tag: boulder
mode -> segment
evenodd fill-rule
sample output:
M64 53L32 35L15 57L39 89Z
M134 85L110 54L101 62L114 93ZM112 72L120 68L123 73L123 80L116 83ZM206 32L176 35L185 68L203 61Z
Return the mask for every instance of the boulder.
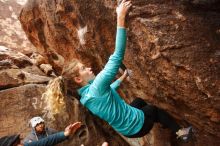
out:
M127 146L130 144L119 135L106 123L101 120L94 117L83 107L78 103L80 102L72 97L67 98L69 99L67 109L65 115L57 115L56 120L54 121L50 119L44 114L44 110L45 104L42 98L42 95L45 91L47 83L54 77L49 76L46 69L49 68L51 72L51 68L49 64L42 64L45 62L39 62L39 57L30 59L29 57L21 53L11 49L4 47L4 51L2 48L0 51L0 108L1 109L0 114L0 138L6 135L19 134L24 138L31 130L29 125L29 121L32 117L37 116L42 116L45 120L47 126L63 132L64 128L72 122L81 121L84 125L70 138L71 139L59 145L62 146L79 145L83 144L88 145L101 145L102 142L107 141L114 145L121 145ZM42 72L41 68L47 68L44 70Z
M25 54L28 54L33 52L36 51L35 48L30 42L27 38L24 32L18 19L19 14L23 5L25 4L27 0L0 0L0 31L0 46L5 46L14 50L16 50Z
M220 48L220 22L219 1L192 0L169 1L171 0L132 0L133 6L127 18L127 26L128 40L124 63L129 68L133 70L133 75L130 81L124 83L120 92L128 103L135 97L140 97L152 104L164 109L177 119L182 126L192 125L195 130L194 139L193 143L187 144L196 146L217 145L220 143L219 124L220 119L219 106L219 93L220 85L219 74L220 68L219 64ZM109 0L98 0L94 1L86 0L81 1L63 0L54 1L52 0L29 0L22 10L19 18L23 28L28 38L38 50L41 53L48 58L48 62L53 66L58 75L61 71L62 65L74 58L78 58L87 65L92 67L95 73L98 73L104 66L114 49L116 28L116 16L115 9L118 2ZM150 135L150 143L145 136L144 145L156 145L156 143L179 146L180 144L173 137L169 140L169 134L158 126ZM158 135L157 130L161 132L163 136Z

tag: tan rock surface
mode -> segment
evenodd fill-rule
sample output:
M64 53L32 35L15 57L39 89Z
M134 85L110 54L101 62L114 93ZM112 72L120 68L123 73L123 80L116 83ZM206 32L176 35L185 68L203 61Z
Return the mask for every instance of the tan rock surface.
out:
M118 135L115 131L102 121L93 117L88 111L81 106L77 100L72 97L69 98L68 106L68 110L65 115L59 115L56 117L56 121L52 121L43 115L44 103L41 97L45 89L47 82L52 78L47 76L46 77L46 73L42 72L40 68L34 64L30 62L26 63L25 61L30 61L37 62L32 59L32 60L27 56L19 52L13 51L7 48L4 50L0 50L0 100L1 98L0 107L0 127L1 125L0 133L0 137L13 134L20 133L24 138L31 129L28 125L28 121L35 116L42 116L46 120L47 126L51 127L58 130L63 130L65 126L72 122L80 121L84 124L82 127L70 140L63 143L61 145L65 146L85 144L98 145L107 140L114 145L129 145L123 138ZM37 64L40 66L42 64Z
M220 24L219 1L191 1L187 0L177 1L162 0L158 1L152 0L147 1L141 0L133 0L133 8L128 19L128 40L127 49L124 62L128 68L133 69L133 77L129 84L123 84L122 92L126 97L126 101L131 101L133 96L138 96L166 110L179 120L181 124L186 125L191 124L196 130L194 143L189 145L201 146L212 145L219 145L220 130L219 95L220 84L219 75L220 37L219 28ZM115 12L116 1L104 0L98 0L94 1L86 0L81 1L61 0L57 1L49 0L30 0L21 12L20 20L25 31L30 41L43 53L49 58L49 62L59 71L63 63L59 58L63 58L68 61L75 57L80 59L89 65L91 65L96 72L99 72L108 59L109 55L113 52L115 36L116 21ZM155 138L155 141L161 141L164 143L170 143L165 139ZM174 142L174 145L181 145ZM165 131L164 135L167 135Z
M7 135L11 135L19 132L24 138L31 129L28 125L28 121L34 116L44 116L42 111L44 106L41 97L42 94L45 90L46 83L52 78L45 75L54 75L51 67L48 63L47 59L35 51L35 47L27 39L23 31L17 18L21 8L25 4L26 0L0 0L0 57L0 122L0 137ZM65 146L72 145L78 145L82 144L89 145L101 145L102 142L107 140L114 145L128 145L128 143L119 136L105 123L93 117L84 109L79 105L78 101L69 101L69 108L70 112L68 114L70 118L65 121L61 120L64 116L62 114L56 122L52 122L46 119L47 121L47 125L58 130L63 130L63 128L71 122L77 121L81 121L85 124L70 141L60 144ZM60 56L59 60L54 62L58 66L65 60ZM24 54L30 55L28 57Z
M185 120L192 124L196 130L194 142L186 145L204 146L202 145L219 145L219 49L219 11L218 13L219 3L216 1L188 1L182 0L187 3L162 1L158 2L154 1L133 1L134 5L133 10L130 14L128 26L128 47L125 59L125 64L133 70L133 75L129 85L124 84L121 91L127 101L131 101L133 96L139 96L154 104L159 106L167 110L178 119L181 124L187 124ZM94 62L93 68L98 72L103 67L114 47L115 27L115 16L114 12L115 2L107 1L85 1L81 2L63 1L58 1L54 6L52 1L30 1L26 7L31 9L24 9L23 13L31 11L34 15L22 20L32 20L24 24L24 28L29 26L31 31L26 32L32 43L38 47L39 51L49 58L49 62L59 71L65 60L67 61L74 57L80 58L89 65ZM20 132L24 135L30 130L27 127L27 122L32 116L42 114L42 109L41 94L45 89L45 84L50 78L45 75L35 64L29 57L1 46L0 51L0 96L1 100L0 105L1 110L0 123L3 127L0 132L0 136ZM116 134L104 123L100 120L93 117L75 101L70 101L70 106L68 114L70 114L69 120L65 121L58 121L50 125L55 128L61 129L70 121L80 120L87 124L71 142L77 145L82 143L95 145L100 143L105 140L109 141L113 145L129 145L119 136L111 137ZM0 44L25 53L30 53L30 49L29 44L19 26L16 16L21 5L13 1L1 0L1 14L6 15L1 17L1 32ZM126 139L132 145L155 145L159 146L178 145L183 145L174 141L168 130L161 129L160 126L155 126L154 130L146 137L142 139ZM32 10L32 6L40 6L38 9ZM70 107L74 103L74 110ZM4 9L8 7L9 13ZM48 61L40 61L42 64ZM49 7L53 10L49 12Z
M29 53L35 51L35 47L33 46L27 38L21 27L21 25L18 19L19 14L22 7L26 2L28 0L0 0L0 46L4 46L10 48L14 50L17 50L24 53Z

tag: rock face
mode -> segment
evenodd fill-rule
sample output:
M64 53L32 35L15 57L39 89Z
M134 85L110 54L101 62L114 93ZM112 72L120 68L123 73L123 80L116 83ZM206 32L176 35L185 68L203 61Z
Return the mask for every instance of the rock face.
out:
M37 109L37 104L41 96L45 89L45 85L51 78L46 76L36 65L34 65L29 57L19 52L15 52L8 48L2 48L1 46L0 51L0 96L1 100L0 105L1 110L0 113L0 123L1 127L0 133L0 137L8 134L19 133L23 134L29 131L28 126L28 120L31 116L41 113Z
M32 52L35 51L35 47L30 43L21 27L21 25L18 19L19 13L22 7L25 3L28 0L0 0L0 42L0 46L5 46L10 48L24 53L27 54Z
M78 121L82 121L83 125L81 129L68 141L62 144L63 146L74 145L79 145L83 144L90 145L101 145L102 142L107 140L114 145L129 145L125 140L114 131L105 123L99 119L95 118L86 110L79 104L78 100L71 98L68 104L68 110L66 114L68 118L64 120L65 115L59 115L55 121L51 121L44 116L43 111L44 103L41 97L45 89L47 82L53 78L46 76L47 71L44 73L39 66L42 65L25 55L19 52L13 51L10 49L5 47L4 49L0 47L0 96L1 100L0 105L1 110L0 113L0 123L1 127L0 132L0 137L13 134L20 133L22 137L25 137L31 129L28 125L28 121L33 117L38 115L43 117L47 121L47 125L54 128L58 130L62 130L71 122Z
M166 110L171 114L183 125L191 125L195 128L194 141L185 145L201 146L210 145L217 146L220 142L220 123L220 107L219 96L220 82L219 78L220 70L219 62L220 52L220 3L216 0L210 1L206 0L183 0L179 1L161 0L132 0L133 7L127 20L128 41L124 64L129 68L133 70L132 80L123 85L121 92L126 101L130 102L135 96L139 96L147 101L160 107ZM93 1L87 0L80 1L64 0L29 0L21 12L20 19L24 30L30 40L42 55L46 56L55 69L58 74L65 61L69 61L73 58L78 58L93 68L96 73L104 66L114 49L114 45L116 25L116 15L115 13L116 1L106 0L97 0ZM169 133L157 127L152 131L150 137L144 137L142 143L132 145L182 145L174 141L174 137L169 138Z
M0 21L1 19L0 28L0 100L1 98L0 105L0 137L7 135L17 134L20 133L23 138L29 133L31 129L28 125L28 121L34 116L44 116L42 111L44 106L41 97L42 94L45 90L46 85L50 79L54 76L54 72L50 64L48 64L47 58L45 58L35 51L35 49L26 37L25 34L21 28L20 23L17 18L22 5L24 4L26 0L0 0ZM111 129L107 124L100 120L93 117L79 104L77 100L70 100L68 104L70 108L68 113L69 117L63 122L63 115L60 115L59 119L54 122L51 121L45 117L47 125L58 130L63 130L65 126L74 121L82 121L84 125L82 127L70 140L62 144L63 146L74 145L79 145L83 144L88 145L101 145L102 142L107 140L114 145L129 145L125 140Z

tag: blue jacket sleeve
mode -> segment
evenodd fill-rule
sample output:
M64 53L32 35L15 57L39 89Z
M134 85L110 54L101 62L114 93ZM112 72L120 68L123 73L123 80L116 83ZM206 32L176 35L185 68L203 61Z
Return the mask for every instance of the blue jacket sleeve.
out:
M121 82L118 78L117 80L113 82L110 86L112 88L116 90L116 88L117 90L120 85Z
M64 135L64 132L58 132L60 133L53 134L48 136L48 137L41 139L40 140L28 143L25 143L24 146L53 146L61 142L62 142L68 138Z
M110 85L112 81L115 77L122 62L124 57L126 45L126 29L124 28L118 27L117 30L116 38L115 49L114 53L110 56L109 60L102 71L98 74L90 87L92 91L97 93L98 94L102 94L106 92L106 90L108 90L110 89Z

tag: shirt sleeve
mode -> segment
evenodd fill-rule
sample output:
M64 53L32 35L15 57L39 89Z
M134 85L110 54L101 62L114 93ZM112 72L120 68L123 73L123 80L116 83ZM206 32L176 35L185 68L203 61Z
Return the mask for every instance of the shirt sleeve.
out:
M120 86L121 81L118 79L117 80L113 82L110 86L112 87L110 88L116 89L114 90L118 89L119 85Z
M126 45L126 29L118 26L116 36L115 50L113 54L110 57L107 63L102 71L98 74L93 82L90 87L92 91L97 93L98 94L102 94L106 92L106 90L109 90L111 82L115 77L122 62L124 58L125 51Z
M60 133L53 134L48 136L48 137L41 139L40 140L28 143L25 143L24 146L53 146L61 142L62 142L68 138L64 135L64 132L58 132Z
M58 131L52 128L48 128L48 133L49 135L57 133Z
M24 143L27 143L33 141L32 137L31 139L31 134L30 134L24 138Z

